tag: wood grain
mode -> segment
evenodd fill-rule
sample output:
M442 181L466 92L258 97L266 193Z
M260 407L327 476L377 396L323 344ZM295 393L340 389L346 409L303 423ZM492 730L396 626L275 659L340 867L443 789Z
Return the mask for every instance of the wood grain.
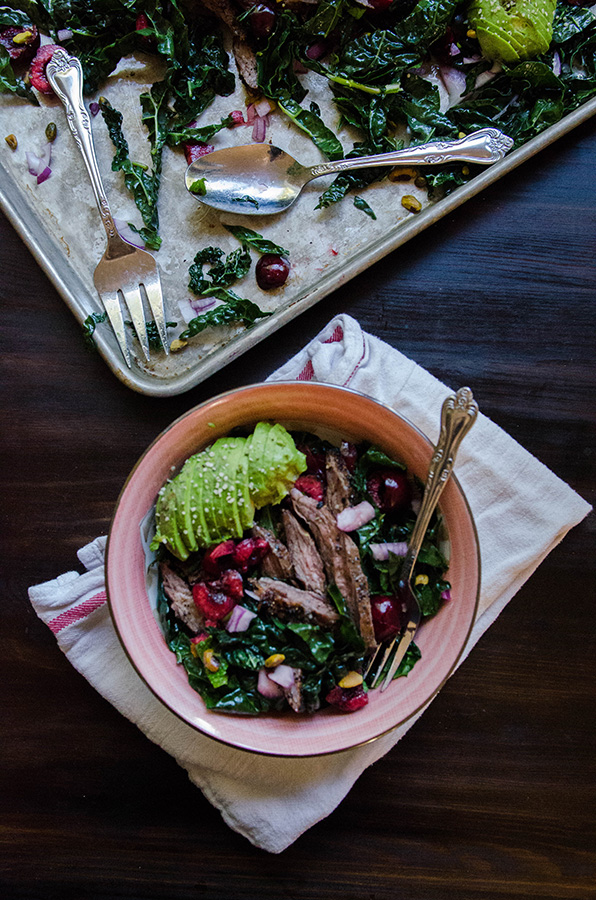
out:
M482 410L590 501L594 500L595 473L596 123L592 120L329 297L204 384L168 401L140 396L120 385L98 356L85 351L77 323L6 221L0 220L0 297L2 304L2 446L3 518L0 676L4 685L1 884L4 897L46 900L133 898L254 900L261 896L298 900L504 900L585 900L596 897L595 784L595 550L593 514L571 533L524 586L416 726L387 756L364 774L338 809L279 856L267 855L230 830L175 763L105 702L69 664L28 603L26 588L76 566L76 548L107 529L115 501L130 468L148 443L177 415L216 392L262 378L303 345L335 314L344 311L451 385L471 384Z

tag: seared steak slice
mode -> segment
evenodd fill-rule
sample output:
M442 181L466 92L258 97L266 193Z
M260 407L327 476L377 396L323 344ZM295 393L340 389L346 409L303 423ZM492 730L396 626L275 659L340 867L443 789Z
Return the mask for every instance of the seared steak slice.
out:
M260 602L274 615L285 621L289 620L310 621L330 629L340 617L331 602L323 595L310 591L306 591L281 581L266 577L250 580L251 588L259 598Z
M278 537L270 530L259 525L255 524L252 529L252 537L265 539L270 546L270 550L263 559L261 563L261 570L264 575L279 579L293 579L294 575L292 560L288 549Z
M322 560L311 535L298 521L294 515L288 510L283 510L282 519L285 531L287 546L297 580L303 585L306 590L313 591L320 594L324 594L326 590L326 579Z
M295 679L293 684L290 688L284 689L284 695L291 708L297 713L304 712L304 705L302 687L302 674L300 670L295 670Z
M326 454L326 477L327 481L326 494L326 504L332 513L336 515L352 504L352 491L348 471L341 455L338 450L329 450Z
M204 12L203 7L212 13L225 25L232 35L234 56L240 76L248 88L253 91L258 91L257 63L255 54L248 42L245 30L237 20L237 15L240 10L235 8L231 0L187 0L186 7L198 7L199 14Z
M294 508L298 514L307 524L312 532L324 565L329 581L335 583L345 601L348 612L360 632L367 649L376 646L367 579L362 569L357 546L349 536L337 528L336 518L326 506L318 507L314 500L294 488L291 492L291 497Z
M161 561L160 566L164 592L170 603L174 614L195 633L200 632L204 626L203 618L195 605L191 588L185 580L173 571L167 563Z

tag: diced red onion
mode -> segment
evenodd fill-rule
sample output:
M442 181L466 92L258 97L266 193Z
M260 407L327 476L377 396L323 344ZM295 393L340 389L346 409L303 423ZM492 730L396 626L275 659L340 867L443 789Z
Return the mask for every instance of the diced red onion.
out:
M478 89L490 81L494 78L496 73L487 70L479 74L476 79L474 84L474 88Z
M31 151L26 151L26 159L29 173L37 178L37 184L40 184L49 178L52 173L50 166L51 158L51 142L47 142L39 156Z
M449 109L458 104L465 91L466 85L466 76L462 71L456 68L448 66L440 66L440 74L448 94Z
M59 29L56 33L57 38L59 42L62 42L68 40L73 37L73 32L70 30L65 28L63 29Z
M257 690L262 696L272 699L283 696L283 688L270 679L267 669L261 668L258 673Z
M388 560L390 553L399 557L404 557L407 552L408 546L406 542L389 542L385 543L371 543L369 546L374 559L379 561Z
M139 235L133 231L129 224L125 220L114 217L114 223L116 226L118 232L123 239L134 246L142 249L145 247L145 243Z
M99 113L100 109L99 103L92 101L89 105L89 111L94 118L98 113Z
M266 116L273 111L274 107L270 101L266 97L258 102L254 106L256 115L262 117Z
M453 42L452 42L448 48L448 52L449 56L454 57L460 55L461 51L457 44Z
M445 601L450 601L452 598L451 591L448 589L441 593L441 599Z
M363 501L353 507L348 507L339 513L336 518L337 526L341 531L348 532L356 530L371 521L375 516L375 508L367 501Z
M248 125L252 125L254 122L256 114L255 111L255 105L256 104L252 103L247 106L246 123Z
M273 681L285 690L289 689L294 686L296 677L297 670L287 665L282 663L268 673L268 678Z
M265 141L267 124L266 117L256 116L254 122L252 135L252 139L254 142L261 143Z
M561 59L560 54L556 51L553 57L553 65L552 67L554 75L559 76L561 73Z
M251 622L256 616L256 614L240 604L237 604L232 611L226 625L226 630L231 633L239 632L243 632L247 630Z
M468 57L464 57L461 62L466 65L478 62L482 58L480 54L474 54Z
M191 298L189 301L192 308L196 314L204 312L212 308L216 303L215 298Z

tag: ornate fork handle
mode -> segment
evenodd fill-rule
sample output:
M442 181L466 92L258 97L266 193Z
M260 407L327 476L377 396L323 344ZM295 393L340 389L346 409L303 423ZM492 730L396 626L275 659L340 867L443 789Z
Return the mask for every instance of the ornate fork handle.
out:
M57 48L47 66L46 72L50 84L64 106L69 127L83 157L92 185L97 205L108 239L108 256L121 256L123 250L130 253L130 249L121 239L116 228L102 182L95 152L89 115L84 105L82 93L83 77L82 69L79 59L71 56L62 48Z
M485 128L472 133L459 140L451 141L435 141L393 152L354 159L339 160L314 166L308 169L312 178L326 174L331 174L357 168L415 164L432 165L459 161L486 164L492 164L502 159L514 143L512 139L496 128Z
M407 554L402 567L400 580L405 582L410 578L431 517L443 490L451 474L457 451L463 439L475 422L478 412L478 406L469 387L462 387L453 395L447 397L442 406L440 436L432 457L425 487L423 500L410 538Z

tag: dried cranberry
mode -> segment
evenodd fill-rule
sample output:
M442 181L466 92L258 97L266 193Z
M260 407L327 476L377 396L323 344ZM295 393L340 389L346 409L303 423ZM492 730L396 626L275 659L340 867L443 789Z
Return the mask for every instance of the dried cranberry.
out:
M27 63L33 58L39 46L40 40L38 29L33 25L27 26L10 26L0 31L0 46L4 46L8 52L10 59L13 63ZM20 40L15 42L14 38L20 35L25 36Z
M222 573L221 577L218 584L226 595L238 601L244 596L244 587L242 577L239 571L232 569L228 569Z
M46 44L40 47L31 65L29 72L30 81L35 88L43 94L50 95L54 93L46 77L46 68L55 51L58 49L58 45Z
M232 558L234 567L241 572L245 573L258 564L270 550L270 546L266 540L262 538L245 538L236 545Z
M356 445L346 441L342 441L340 448L340 453L349 472L353 474L358 456Z
M236 545L233 539L229 539L207 550L203 558L202 566L206 574L213 576L217 576L225 569L230 567L232 556Z
M409 506L411 499L411 487L405 472L395 469L386 468L377 470L370 475L367 480L367 489L372 501L382 512L391 513L397 512Z
M253 5L248 19L252 32L256 38L265 38L269 36L275 27L276 17L275 11L268 5L261 2Z
M324 487L322 482L316 475L304 474L298 477L295 482L294 485L298 490L314 499L319 503L324 499Z
M344 712L350 712L355 711L367 705L368 701L368 695L361 686L350 688L342 688L338 685L329 692L326 697L326 702Z
M256 279L260 288L264 290L282 286L287 280L290 270L290 263L286 258L273 254L266 254L261 256L256 265Z
M156 50L155 37L147 35L137 35L139 46L146 50ZM135 30L138 32L151 27L150 21L147 15L143 12L138 14L135 25Z
M183 148L187 164L189 165L196 160L214 151L214 146L203 143L184 142Z
M400 632L402 627L401 620L401 602L397 597L387 596L373 596L371 599L371 608L374 631L376 641L380 642L393 637Z
M232 597L224 593L223 590L212 590L210 586L204 582L199 582L193 586L193 599L197 607L205 618L205 624L208 626L214 626L230 612L236 604L236 600Z

